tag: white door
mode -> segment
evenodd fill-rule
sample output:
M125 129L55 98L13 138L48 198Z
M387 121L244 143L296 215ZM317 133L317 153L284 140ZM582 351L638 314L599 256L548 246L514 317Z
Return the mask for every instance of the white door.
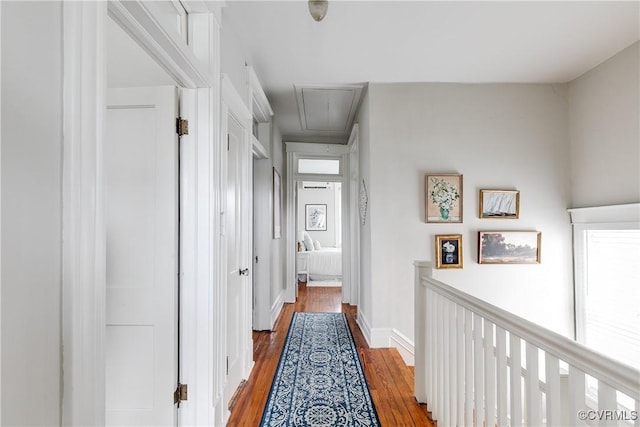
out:
M227 270L226 308L227 314L226 370L227 375L224 392L224 401L228 403L242 379L243 371L244 338L246 334L243 316L246 311L245 288L249 272L246 257L244 253L246 243L243 239L246 232L244 224L247 206L243 204L245 187L243 180L243 173L245 165L242 154L243 128L233 117L229 115L228 128L227 199L225 216L226 220Z
M131 426L177 426L177 413L173 398L177 380L177 341L178 209L178 139L175 129L178 106L177 90L173 87L110 89L108 93L108 107L104 148L104 170L106 193L107 259L106 369L106 425Z

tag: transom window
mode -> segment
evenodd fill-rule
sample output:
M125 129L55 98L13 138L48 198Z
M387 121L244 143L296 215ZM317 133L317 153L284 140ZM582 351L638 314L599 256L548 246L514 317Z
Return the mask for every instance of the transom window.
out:
M333 175L340 175L340 159L318 159L302 158L298 160L298 174L310 174Z

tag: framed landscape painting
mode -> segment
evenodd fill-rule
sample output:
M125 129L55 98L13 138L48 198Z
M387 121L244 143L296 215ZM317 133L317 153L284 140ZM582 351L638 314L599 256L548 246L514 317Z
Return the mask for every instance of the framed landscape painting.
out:
M435 174L433 175L426 175L425 182L425 199L426 223L462 223L462 175L458 174Z
M479 194L479 218L486 218L515 219L519 218L519 214L520 192L516 190L486 190L482 189Z
M541 232L535 231L480 231L478 238L478 251L480 264L533 264L540 263L541 243Z
M436 268L440 269L449 268L463 268L462 234L457 234L455 235L436 235L435 241L436 249Z

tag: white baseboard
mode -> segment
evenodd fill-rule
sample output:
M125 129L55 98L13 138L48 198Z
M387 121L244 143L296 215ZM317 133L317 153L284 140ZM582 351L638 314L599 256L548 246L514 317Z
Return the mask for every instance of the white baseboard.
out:
M408 366L415 366L415 346L414 342L394 328L391 330L391 334L389 337L390 346L397 348L403 359Z
M395 328L369 328L367 324L367 332L365 335L365 330L359 321L358 323L361 328L367 342L371 348L383 348L392 347L397 349L405 362L409 366L414 366L415 362L415 343Z
M360 313L359 314L358 312L356 321L365 339L365 340L370 347L372 347L371 342L371 329L365 317Z
M285 292L283 289L278 295L274 303L271 308L270 319L270 329L272 330L284 304L284 296Z

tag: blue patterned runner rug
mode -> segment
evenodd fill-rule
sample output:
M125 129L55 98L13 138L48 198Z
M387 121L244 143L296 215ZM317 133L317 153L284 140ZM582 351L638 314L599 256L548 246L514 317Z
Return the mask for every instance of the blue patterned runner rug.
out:
M346 317L343 313L303 313L295 312L293 317L261 421L261 426L331 427L340 426L381 426L376 412L352 335Z

